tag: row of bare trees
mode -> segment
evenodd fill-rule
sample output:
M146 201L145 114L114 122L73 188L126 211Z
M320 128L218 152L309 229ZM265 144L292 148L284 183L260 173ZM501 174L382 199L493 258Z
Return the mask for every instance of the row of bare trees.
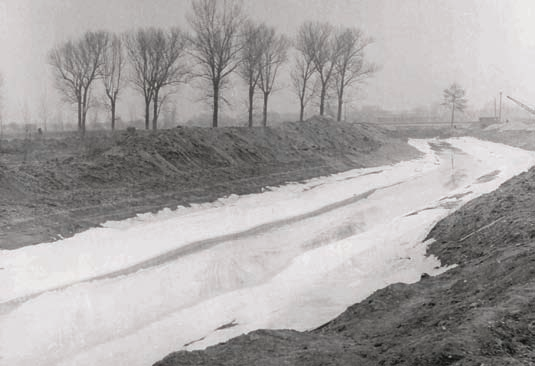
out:
M102 31L85 33L83 37L76 41L69 41L55 48L50 52L49 61L54 71L57 88L66 99L77 106L79 130L84 134L87 114L90 105L92 86L96 80L101 80L111 115L111 128L115 128L115 117L118 98L126 80L124 76L127 58L131 65L130 80L133 86L143 94L145 103L145 125L148 130L150 123L150 106L153 105L152 126L156 130L161 101L166 97L163 90L184 80L186 73L186 64L181 61L185 53L186 35L178 29L166 30L147 28L121 36Z
M244 28L244 36L239 73L248 86L248 124L250 128L253 124L254 95L257 87L262 92L263 100L262 126L266 126L267 122L267 114L268 100L270 95L273 91L276 78L281 65L287 60L287 53L290 43L288 39L283 35L277 35L275 29L264 24L257 25L251 22L247 22Z
M295 58L291 75L293 88L300 101L300 120L303 119L304 110L311 97L317 94L320 100L320 115L324 115L326 99L334 92L338 100L338 120L340 120L345 90L355 83L362 81L376 70L375 65L364 62L364 48L372 41L359 30L351 28L335 28L328 23L308 22L302 24L295 39L291 40L266 24L256 24L247 18L239 0L192 0L192 9L188 17L191 35L178 28L165 30L154 28L139 29L121 36L103 31L85 33L80 39L68 41L51 50L49 60L54 72L57 88L66 99L77 106L79 130L84 134L87 113L92 97L92 91L96 80L101 80L105 95L105 99L111 113L111 128L115 129L115 117L118 98L127 81L143 96L145 111L145 127L149 130L152 113L152 128L157 129L159 112L166 98L175 91L179 84L195 78L200 80L207 91L205 97L211 101L213 113L212 126L217 127L221 102L226 102L223 92L230 83L230 75L237 73L248 85L248 124L252 127L255 92L259 89L263 98L262 124L266 126L269 96L276 90L276 79L283 64L287 61L290 47L295 47Z
M91 87L95 80L101 76L104 60L104 55L108 46L108 33L102 32L87 32L77 41L69 41L55 48L50 52L49 61L53 68L56 79L56 85L58 89L67 100L77 105L78 124L78 128L82 133L85 132L85 123L90 103L91 95Z
M179 28L174 28L167 31L153 28L136 30L136 32L125 35L127 52L133 69L132 76L132 82L134 86L143 96L145 104L145 128L150 129L150 107L152 102L152 128L156 131L161 106L169 94L174 91L174 87L185 81L189 72L187 63L185 61L187 37Z
M356 28L335 27L328 23L316 22L305 22L300 27L294 43L297 53L291 75L293 88L300 101L300 118L302 122L305 107L313 96L319 94L319 114L324 116L327 97L334 91L337 101L337 121L341 120L345 92L351 86L362 82L374 74L377 70L377 66L372 63L366 63L364 56L364 50L374 40L365 36L362 31Z

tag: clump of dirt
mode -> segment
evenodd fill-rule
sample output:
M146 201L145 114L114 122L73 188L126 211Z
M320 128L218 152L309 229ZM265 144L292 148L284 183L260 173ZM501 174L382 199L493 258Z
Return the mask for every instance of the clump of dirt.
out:
M521 148L528 150L535 150L535 131L531 130L526 131L514 130L507 130L503 131L495 130L471 130L470 135L481 139L495 142L502 143Z
M248 365L252 363L264 365L471 365L531 365L535 360L535 217L532 212L535 205L535 168L506 182L496 191L475 199L437 224L428 236L437 240L429 247L429 253L439 257L443 263L459 265L437 277L423 275L421 281L411 285L395 284L379 290L363 301L350 307L336 319L310 332L270 331L256 331L202 351L173 353L156 364L157 366L214 365Z
M301 123L287 123L275 128L242 128L238 127L216 128L183 127L158 131L124 131L113 133L90 133L82 140L74 134L66 134L52 138L25 139L1 141L0 152L0 249L12 249L25 245L53 241L73 234L111 219L123 219L139 213L193 203L211 201L226 195L258 192L267 185L273 186L360 167L380 165L416 157L420 154L403 140L389 137L381 129L369 125L338 123L329 119L316 117Z

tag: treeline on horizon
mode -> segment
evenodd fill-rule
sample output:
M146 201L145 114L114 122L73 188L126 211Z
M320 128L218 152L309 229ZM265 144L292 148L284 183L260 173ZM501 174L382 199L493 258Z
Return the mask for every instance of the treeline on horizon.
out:
M319 115L324 115L326 99L335 95L337 102L337 121L341 120L344 95L348 88L363 81L377 71L377 66L365 60L364 50L373 40L356 27L343 27L324 22L303 22L293 37L278 33L274 27L252 21L244 12L242 4L239 0L193 0L187 18L190 28L187 32L179 27L167 28L142 28L119 34L103 31L88 31L80 37L55 46L48 55L48 61L52 69L56 88L66 101L76 106L78 130L83 134L95 84L101 82L107 107L110 112L110 128L115 129L116 110L121 94L126 87L131 87L142 95L144 103L144 120L146 129L157 129L161 107L169 96L176 92L180 84L200 80L197 84L212 107L212 126L217 127L221 103L226 103L224 92L229 85L231 75L238 75L248 88L248 125L253 126L254 96L259 91L263 100L262 125L266 126L269 97L276 91L280 68L286 63L291 63L290 85L299 103L299 115L302 122L305 109L312 98L319 98Z

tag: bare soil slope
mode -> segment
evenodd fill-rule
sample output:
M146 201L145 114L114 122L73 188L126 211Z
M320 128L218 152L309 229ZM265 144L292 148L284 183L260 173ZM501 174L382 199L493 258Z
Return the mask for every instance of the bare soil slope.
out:
M258 192L267 185L277 185L354 168L385 164L417 156L418 152L401 139L390 138L377 128L369 125L337 123L328 119L314 118L303 123L288 123L276 128L225 128L213 129L189 127L153 132L146 131L90 134L82 141L74 135L43 139L2 141L0 148L0 249L12 249L26 245L55 240L98 225L106 220L127 218L139 213L196 202L210 201L232 193L239 194Z
M395 284L378 291L365 300L348 308L343 314L316 330L302 333L288 330L256 331L202 351L173 353L157 363L156 366L217 365L426 365L432 366L451 365L522 365L526 366L535 364L535 208L535 168L505 183L496 191L474 200L437 224L428 237L437 239L428 252L439 257L443 263L459 265L455 268L437 277L423 276L421 281L412 285Z

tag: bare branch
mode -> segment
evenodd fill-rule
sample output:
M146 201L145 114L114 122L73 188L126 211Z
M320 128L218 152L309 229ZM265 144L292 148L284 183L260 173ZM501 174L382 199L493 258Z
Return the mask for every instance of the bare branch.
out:
M85 124L89 101L90 89L94 81L101 76L104 59L104 53L108 44L108 33L99 31L97 32L86 32L78 41L69 41L52 49L49 54L49 64L51 65L56 81L56 87L67 101L77 105L78 113L78 127L82 134L85 132Z
M365 37L361 30L354 28L339 28L336 34L335 39L336 47L338 56L335 62L334 78L334 82L338 99L338 104L337 121L341 120L342 109L344 93L347 88L354 84L361 83L374 74L378 69L377 65L364 62L364 49L373 42L373 39Z
M156 129L159 113L159 106L161 89L170 87L174 88L180 83L185 81L190 74L188 66L184 60L188 43L188 37L178 28L173 28L167 31L155 28L148 28L139 30L126 36L126 46L132 69L132 81L135 87L143 94L145 103L145 127L149 129L150 111L150 103L153 102L153 129Z
M299 29L298 33L294 41L294 46L297 51L297 53L291 74L292 84L294 91L298 97L300 102L300 121L303 121L304 110L312 95L313 88L310 85L310 80L315 72L313 59L314 57L314 52L307 29L308 27L303 25Z
M320 115L324 115L325 102L338 56L339 52L334 35L334 29L332 25L328 23L316 22L304 22L299 29L298 37L302 39L299 43L299 50L312 60L315 71L318 75L319 80L321 84L320 97Z
M261 35L261 27L248 20L244 25L242 30L243 38L243 45L241 55L241 62L238 68L238 73L247 84L248 88L248 126L252 128L253 122L253 111L254 95L260 76L260 64L263 53Z
M125 63L123 44L121 38L116 35L109 35L110 41L103 55L102 79L107 99L107 104L111 112L111 129L115 130L115 117L116 105L120 91L124 83L123 74Z
M288 39L282 35L276 35L274 27L260 26L260 42L262 50L260 65L260 72L259 87L262 92L264 97L263 120L263 126L266 126L267 122L267 107L269 95L272 93L278 71L280 67L287 59L287 52L289 45Z
M241 2L234 0L225 0L221 1L211 0L192 0L192 12L188 17L189 23L193 31L190 41L192 49L192 55L199 65L197 73L201 78L210 82L213 92L213 126L217 127L218 121L219 99L227 77L236 70L242 60L240 56L243 46L241 30L245 19Z

